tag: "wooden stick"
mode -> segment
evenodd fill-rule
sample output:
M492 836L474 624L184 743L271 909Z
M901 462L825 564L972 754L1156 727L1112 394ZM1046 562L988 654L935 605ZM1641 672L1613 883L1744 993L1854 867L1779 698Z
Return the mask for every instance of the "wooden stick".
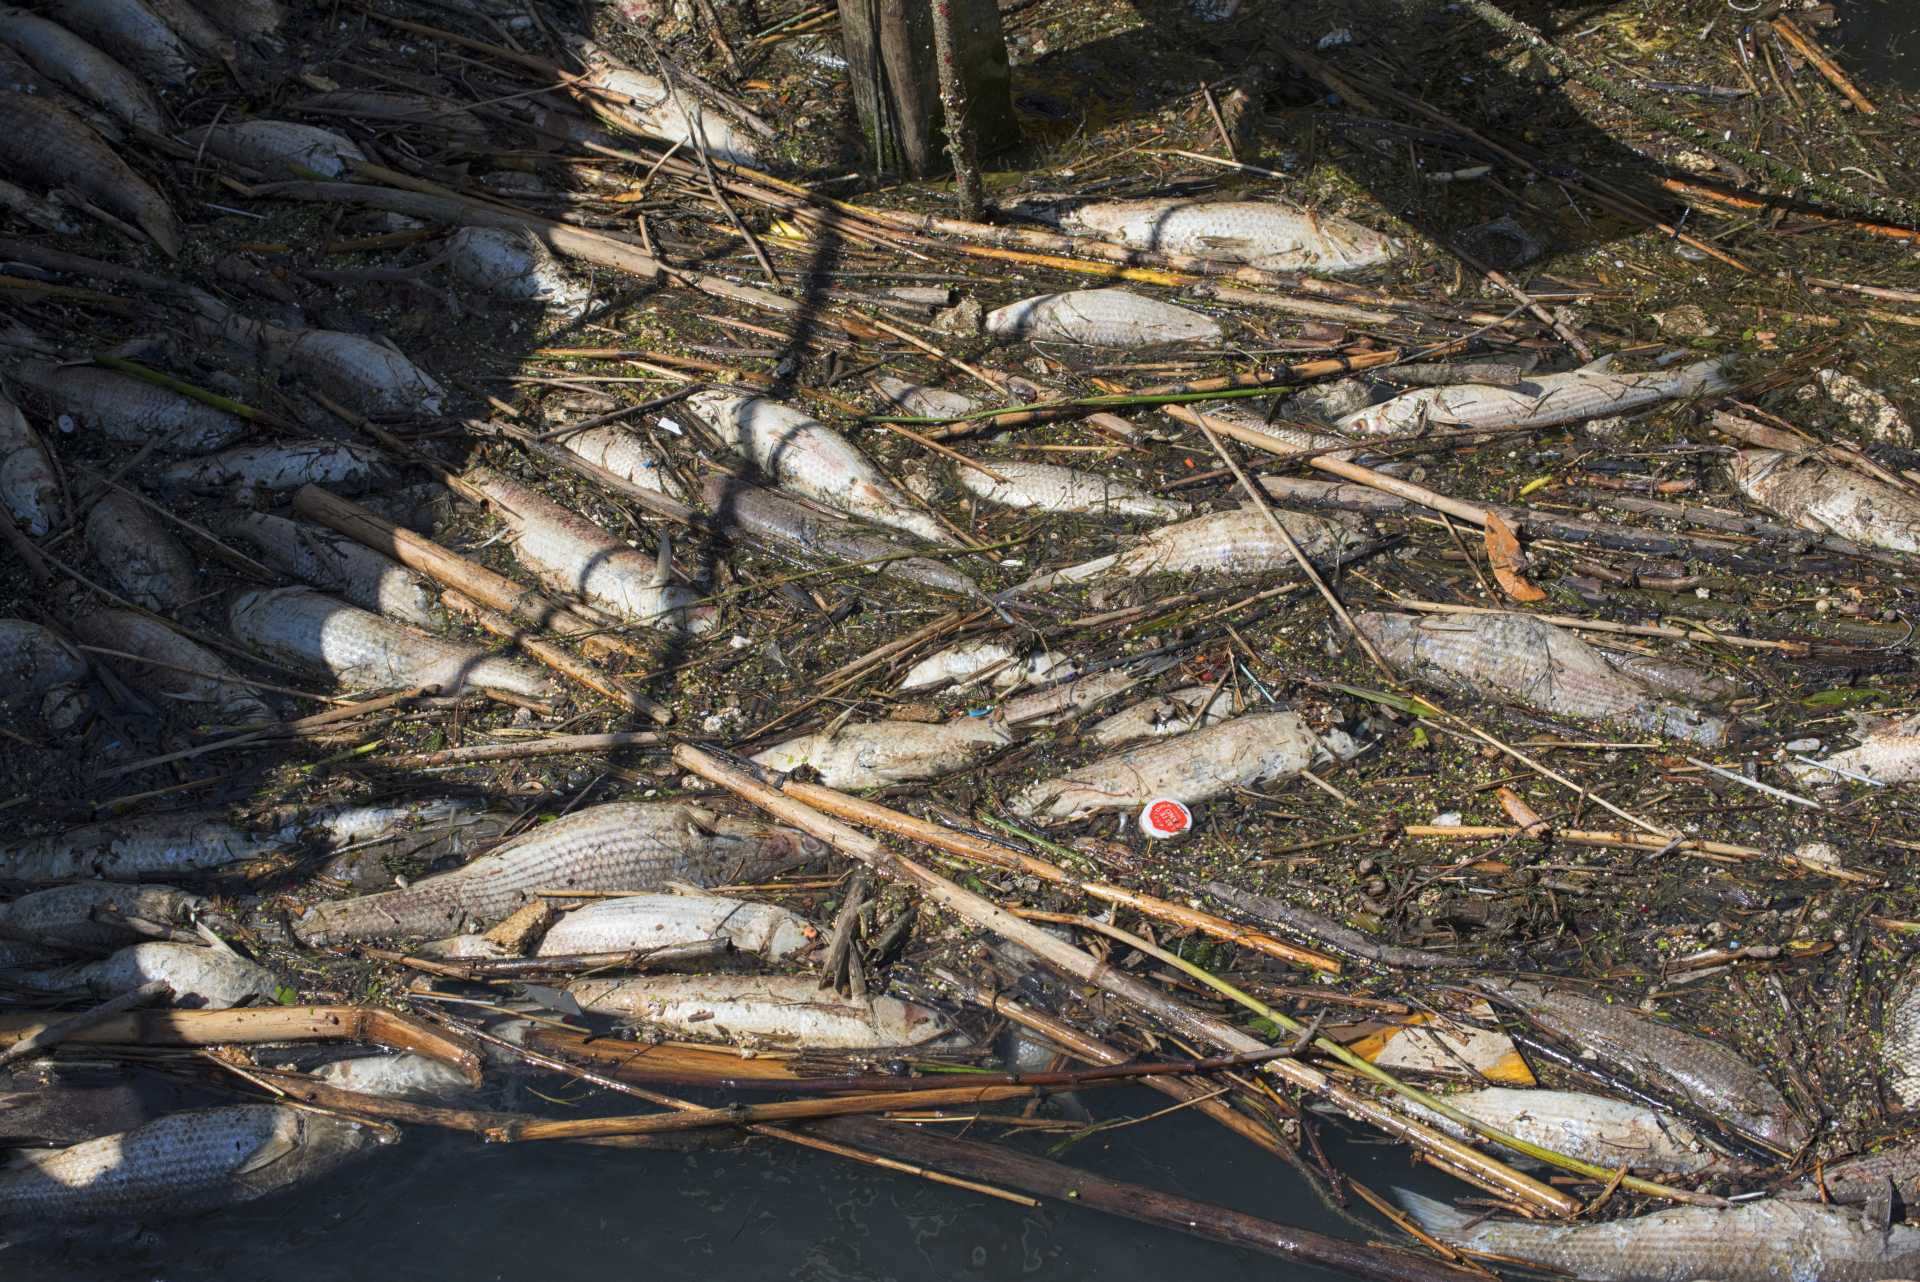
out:
M1815 41L1806 34L1788 17L1781 15L1771 19L1771 26L1799 53L1804 57L1863 115L1875 115L1878 110L1874 105L1824 52Z
M1693 854L1718 862L1763 861L1781 860L1812 872L1850 882L1870 884L1875 880L1862 873L1791 855L1775 855L1761 849L1715 841L1667 838L1631 833L1565 829L1553 829L1552 839L1567 844ZM1519 827L1407 825L1400 830L1405 837L1451 841L1509 840L1537 835Z
M670 711L620 678L606 673L555 644L538 636L506 615L490 609L455 589L448 588L441 598L447 607L474 620L483 630L512 642L531 657L631 711L647 716L659 724L667 724L673 719Z
M1339 960L1272 937L1220 917L1110 883L1080 879L1058 865L993 842L949 829L882 805L822 786L789 780L782 791L825 813L927 844L967 859L1029 875L1188 929L1195 930L1283 961L1336 975L1344 969Z
M597 734L559 735L506 743L472 745L429 752L368 758L363 765L392 768L422 768L581 753L605 752L623 748L658 746L668 741L662 733L651 731L622 731Z
M804 804L708 752L684 744L674 750L676 764L741 796L779 819L822 840L888 878L917 888L929 899L973 923L1021 945L1067 977L1102 988L1185 1037L1236 1052L1258 1051L1265 1044L1216 1018L1200 1014L1143 981L1104 962L881 845L878 841ZM1294 1059L1280 1059L1263 1068L1294 1086L1327 1099L1349 1114L1426 1149L1442 1153L1502 1187L1512 1197L1556 1216L1574 1215L1579 1205L1575 1199L1338 1083L1324 1073Z
M124 1014L66 1036L70 1044L186 1047L289 1042L347 1041L372 1043L429 1057L458 1070L476 1085L481 1079L481 1060L469 1044L408 1015L370 1006L313 1006L309 1007L267 1007L221 1010L166 1010ZM48 1018L34 1013L0 1013L0 1044L11 1045L48 1027Z
M173 994L173 986L165 980L156 980L111 998L92 1009L44 1026L15 1042L5 1051L0 1053L0 1069L52 1048L91 1028L95 1028L121 1013L151 1001L165 999Z

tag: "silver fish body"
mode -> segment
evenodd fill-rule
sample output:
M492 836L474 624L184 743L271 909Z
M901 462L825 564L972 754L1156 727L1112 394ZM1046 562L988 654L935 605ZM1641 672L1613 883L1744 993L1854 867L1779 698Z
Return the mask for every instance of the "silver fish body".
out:
M723 938L736 950L772 961L788 960L813 948L823 938L817 928L790 911L775 906L728 898L665 894L650 894L603 900L569 912L547 932L536 953L541 956L563 956L644 950Z
M62 963L68 959L67 951L27 942L0 938L0 971L28 968L41 968Z
M49 946L82 949L114 948L149 937L125 923L128 919L168 926L184 926L210 905L203 897L165 885L113 883L88 879L29 893L0 907L0 936Z
M621 101L612 97L597 99L593 105L600 117L626 131L686 144L684 151L694 151L696 135L712 159L753 167L760 162L754 142L715 112L702 110L698 124L688 113L699 105L683 87L680 104L674 101L666 84L657 78L589 56L587 83L634 101Z
M815 1050L861 1050L921 1046L951 1037L954 1031L944 1018L929 1008L889 997L845 998L808 976L718 974L691 976L664 975L625 979L581 979L569 985L568 992L588 1011L640 1021L680 1037L747 1045L793 1047Z
M572 313L584 308L591 297L591 289L568 274L550 251L530 232L492 227L463 227L448 238L445 248L446 264L454 276L470 286L505 299L541 304Z
M211 714L226 724L274 721L274 713L221 657L155 619L130 611L102 608L74 620L74 630L85 643L120 653L98 656L102 662L145 693L180 702L207 706Z
M238 62L238 47L228 34L217 25L191 0L142 0L143 4L184 42L187 47L196 54L217 60L231 68Z
M66 205L50 196L42 197L12 183L0 179L0 214L8 214L39 229L63 236L78 235L84 228L82 222L68 210Z
M277 818L271 826L283 841L317 842L332 847L350 846L392 838L440 825L462 826L480 821L484 814L483 802L458 798L428 798L398 802L338 803L299 809Z
M983 321L987 333L1003 339L1041 339L1104 348L1135 348L1181 343L1218 345L1223 339L1222 327L1208 315L1111 287L1036 296L989 312Z
M807 557L854 563L878 561L877 573L963 596L978 596L980 589L973 580L944 561L904 554L912 549L878 533L827 515L771 491L717 474L706 481L702 496L716 522L775 547Z
M244 420L166 388L115 371L91 366L61 365L39 360L22 360L9 370L10 377L41 394L54 414L69 418L80 428L95 432L117 442L140 447L153 440L158 454L195 454L221 448L248 431Z
M1675 370L1633 374L1618 373L1600 364L1560 374L1532 376L1512 386L1469 384L1418 389L1343 417L1334 423L1335 431L1356 436L1408 436L1436 427L1454 430L1491 429L1522 426L1545 427L1643 411L1667 400L1726 391L1731 387L1723 360L1707 359Z
M279 0L219 0L207 6L208 15L232 35L243 37L272 36L285 22L285 10Z
M1680 1030L1624 1007L1529 981L1480 980L1480 988L1507 1003L1557 1037L1596 1057L1600 1063L1629 1069L1650 1086L1674 1096L1762 1142L1789 1152L1806 1142L1808 1130L1763 1072L1732 1050L1709 1039Z
M439 414L446 398L442 386L397 350L372 338L335 330L290 328L248 319L210 298L202 298L198 305L207 323L201 328L278 368L289 370L348 407L370 416L430 416Z
M0 619L0 708L14 713L37 705L52 692L84 681L90 668L85 657L57 635L40 624L18 619Z
M333 1061L313 1071L312 1076L328 1086L370 1095L425 1103L460 1098L473 1092L473 1084L455 1068L422 1055L407 1052L398 1054L359 1056Z
M128 125L156 134L166 131L166 113L138 75L106 53L57 23L15 7L0 8L0 42L10 47L32 67L73 93L85 98Z
M243 1104L174 1113L127 1132L52 1151L22 1151L0 1175L0 1220L19 1222L155 1218L196 1214L246 1203L316 1181L377 1144L366 1127L334 1116L276 1105Z
M933 724L899 721L859 723L790 739L755 755L752 760L765 767L786 772L810 766L826 786L841 789L861 789L934 778L967 767L989 753L1011 745L1012 737L1003 726L983 718L968 718Z
M571 452L636 485L679 500L686 499L686 490L664 465L655 450L635 433L617 424L604 424L598 427L564 433L555 437L555 442Z
M794 408L767 398L706 390L688 398L687 404L729 445L783 487L855 517L900 530L932 543L951 547L958 543L939 523L920 511L845 437Z
M494 689L540 700L552 696L552 686L540 672L520 662L494 655L479 647L445 640L305 588L246 591L234 599L228 615L234 637L281 660L329 672L346 689L369 691L435 686L448 693L469 689Z
M965 682L977 675L993 669L990 681L993 688L1010 689L1020 685L1065 677L1072 671L1072 662L1067 656L1050 651L1038 651L1021 659L1014 649L998 642L984 641L967 641L946 648L916 663L903 678L898 688L904 693L929 689L950 681Z
M30 95L59 106L84 123L105 141L117 145L125 144L127 134L120 121L68 89L56 79L32 66L4 40L4 15L0 13L0 92ZM62 230L56 224L73 221L64 211L64 205L51 197L42 200L8 183L1 206L15 210L52 230Z
M342 494L354 494L395 480L399 471L389 456L372 446L322 439L235 447L206 457L182 460L159 469L154 476L156 485L204 494L227 494L244 502L314 483Z
M0 867L9 879L25 882L61 882L92 878L115 882L186 880L233 864L273 855L285 847L280 839L239 828L218 810L200 810L163 815L105 821L61 832L0 843Z
M1212 424L1216 423L1255 431L1280 441L1300 452L1321 452L1338 459L1350 459L1355 452L1348 441L1339 436L1284 421L1269 422L1265 417L1234 406L1229 402L1218 406L1200 405L1186 407L1199 413Z
M182 248L183 228L164 196L129 166L80 119L60 106L33 96L0 93L0 170L48 189L71 188L109 212L133 224L170 257L177 257Z
M0 395L0 508L27 534L38 539L63 520L64 508L58 479L40 436L30 427L18 407Z
M1019 509L1039 508L1049 512L1115 514L1174 521L1191 513L1191 505L1154 496L1138 488L1098 474L1047 464L994 459L989 466L1006 480L998 481L974 468L956 465L953 473L961 488L988 503Z
M1368 270L1391 261L1401 252L1400 242L1338 215L1322 215L1273 201L1239 201L1137 200L1085 204L1060 214L1057 225L1072 233L1097 237L1137 249L1241 263L1264 271L1336 274Z
M1235 701L1230 691L1211 685L1198 685L1178 689L1124 709L1094 724L1083 735L1088 741L1100 746L1112 747L1142 739L1171 736L1224 721L1234 715Z
M193 558L158 518L130 495L116 490L98 499L88 513L84 524L85 540L96 561L106 568L108 578L131 600L151 610L168 611L182 607L199 595L200 588Z
M129 67L171 86L185 85L198 72L198 59L182 37L142 0L61 0L52 7L51 16L89 40Z
M1730 473L1740 493L1802 528L1820 534L1833 534L1868 545L1908 553L1920 552L1920 500L1873 477L1811 457L1770 450L1750 449L1738 451L1729 461Z
M1920 1267L1920 1228L1899 1224L1884 1230L1867 1225L1859 1213L1773 1198L1726 1207L1680 1206L1606 1223L1566 1224L1498 1219L1478 1221L1434 1200L1401 1191L1398 1198L1425 1230L1451 1244L1524 1261L1592 1282L1686 1282L1707 1277L1724 1282L1864 1282L1909 1277Z
M1250 713L1091 762L1056 778L1040 781L1019 792L1010 805L1017 813L1046 822L1070 820L1104 810L1138 808L1154 798L1165 796L1196 805L1236 788L1293 776L1317 763L1356 756L1360 746L1339 730L1317 735L1298 715L1287 710Z
M1862 777L1885 784L1920 782L1920 714L1867 733L1858 745L1827 756L1818 765L1791 761L1785 769L1801 783L1841 783Z
M402 889L314 906L294 924L296 933L309 945L375 938L436 938L452 935L472 925L488 926L502 920L533 898L535 890L655 889L672 879L715 885L732 879L753 880L815 854L811 841L790 830L723 817L680 803L611 803L586 809L534 829L458 869L421 880Z
M979 407L973 399L955 391L910 382L891 376L881 376L874 379L875 386L895 408L908 415L935 418L956 417L974 412Z
M503 518L515 535L511 546L516 558L545 581L627 620L671 633L705 632L716 622L712 607L697 608L698 593L667 580L659 558L642 554L591 521L559 506L532 490L485 468L466 473L466 482L487 496L493 511Z
M1555 1152L1613 1170L1625 1166L1634 1171L1666 1175L1699 1173L1716 1164L1717 1157L1687 1125L1636 1104L1580 1092L1492 1087L1444 1096L1450 1106L1499 1130ZM1401 1103L1424 1122L1458 1138L1474 1140L1474 1133L1436 1112L1417 1105Z
M1165 573L1181 575L1212 574L1234 577L1264 574L1298 567L1291 550L1264 513L1251 507L1162 526L1145 534L1127 550L1062 570L1049 577L1065 582ZM1346 521L1273 508L1272 514L1309 560L1319 565L1335 562L1364 543L1361 533Z
M1920 967L1914 967L1905 973L1887 996L1881 1052L1884 1081L1889 1098L1902 1110L1920 1106Z
M997 723L1010 726L1055 724L1082 713L1140 683L1147 677L1123 668L1112 668L1085 675L1070 672L1065 680L1056 682L1049 678L1038 688L1005 700L994 708L990 716Z
M167 982L174 990L168 1004L179 1008L226 1009L254 999L271 999L278 985L273 973L233 953L201 944L148 941L125 946L107 957L40 972L13 974L8 981L31 991L52 994L86 994L103 1000L157 981Z
M1435 616L1366 612L1353 616L1357 627L1391 664L1443 688L1475 695L1510 697L1542 712L1585 719L1606 720L1708 747L1724 746L1731 732L1727 719L1660 698L1660 691L1610 665L1606 654L1588 645L1573 632L1518 613Z
M354 605L420 627L439 627L447 621L436 586L423 576L359 542L322 527L262 513L247 513L225 521L222 528L252 545L268 565L323 590L335 593Z

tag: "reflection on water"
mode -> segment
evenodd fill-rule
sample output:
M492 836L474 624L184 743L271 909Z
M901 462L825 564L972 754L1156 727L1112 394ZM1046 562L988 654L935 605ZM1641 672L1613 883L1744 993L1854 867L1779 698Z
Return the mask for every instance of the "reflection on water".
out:
M1920 88L1920 7L1911 0L1836 0L1835 11L1841 21L1838 27L1820 31L1817 37L1833 49L1839 62L1850 76L1857 76L1869 91L1874 83L1910 89Z
M345 1276L378 1276L385 1282L540 1278L545 1282L603 1282L610 1277L792 1279L802 1282L892 1282L911 1279L1038 1279L1072 1282L1159 1275L1238 1282L1328 1279L1331 1275L1050 1202L1034 1210L763 1140L741 1149L685 1155L552 1144L484 1145L464 1137L414 1129L398 1148L378 1153L303 1196L269 1201L195 1222L152 1244L85 1253L0 1252L0 1276L11 1282L207 1282L254 1278L285 1282L336 1282ZM1097 1136L1070 1149L1065 1160L1104 1173L1331 1233L1343 1232L1288 1168L1203 1121L1178 1115ZM1434 1190L1394 1149L1346 1143L1332 1153L1377 1189L1401 1183ZM1159 1094L1126 1088L1083 1096L1097 1118L1152 1112L1166 1103ZM594 1098L579 1111L616 1111L618 1101Z

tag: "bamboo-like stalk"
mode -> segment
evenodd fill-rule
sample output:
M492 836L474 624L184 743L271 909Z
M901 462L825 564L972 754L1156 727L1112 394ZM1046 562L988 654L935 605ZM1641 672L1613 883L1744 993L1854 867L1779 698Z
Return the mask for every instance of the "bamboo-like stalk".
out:
M1102 989L1184 1037L1239 1053L1262 1049L1262 1042L1219 1020L1194 1011L1154 987L1104 962L881 845L876 839L822 813L702 749L683 744L673 753L677 765L721 786L888 877L911 886L968 921L1023 946L1064 975ZM1333 1080L1326 1074L1294 1059L1279 1059L1263 1069L1298 1088L1327 1099L1343 1111L1422 1148L1440 1153L1500 1187L1511 1197L1548 1214L1568 1217L1580 1209L1577 1200Z
M789 781L783 790L819 811L930 845L974 861L1036 877L1098 899L1268 955L1282 961L1336 975L1343 971L1342 963L1335 958L1282 941L1251 928L1217 916L1107 882L1082 879L1058 865L996 843L936 825L912 815L820 785Z

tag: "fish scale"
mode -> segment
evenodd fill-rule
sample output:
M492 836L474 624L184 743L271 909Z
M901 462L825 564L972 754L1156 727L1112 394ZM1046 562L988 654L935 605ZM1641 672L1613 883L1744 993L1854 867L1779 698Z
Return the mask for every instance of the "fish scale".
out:
M1603 655L1571 632L1520 614L1495 614L1433 618L1384 612L1363 612L1354 616L1355 625L1392 665L1418 675L1443 688L1510 697L1544 712L1573 717L1607 720L1711 747L1723 746L1731 731L1725 719L1660 699L1655 689L1610 665Z
M633 432L616 424L605 424L599 427L564 433L554 438L556 442L571 452L636 485L681 500L686 499L685 491L677 479L665 468L656 452Z
M783 487L844 512L943 546L959 546L958 541L930 516L919 511L856 447L837 432L793 407L762 397L707 390L689 397L686 403L733 448Z
M495 656L476 646L447 641L302 587L249 591L235 597L228 616L234 637L284 660L327 670L347 689L367 691L435 686L450 694L463 689L495 689L536 699L549 698L553 690L543 674L521 663Z
M161 487L177 487L205 494L229 493L243 502L314 483L342 494L355 494L398 478L398 470L389 456L377 448L345 442L315 439L233 448L205 457L183 460L160 469L155 479Z
M1905 973L1887 999L1881 1053L1888 1095L1903 1109L1920 1105L1920 966Z
M1639 1105L1579 1092L1493 1087L1446 1095L1445 1100L1451 1107L1510 1135L1568 1156L1614 1170L1625 1165L1636 1171L1690 1174L1714 1165L1716 1157L1687 1126ZM1437 1129L1467 1141L1476 1138L1470 1130L1423 1106L1404 1101L1398 1104Z
M97 432L115 442L144 447L150 440L159 454L195 454L218 449L235 440L248 429L241 419L171 390L131 376L93 366L64 366L42 361L20 361L9 370L10 378L40 393L55 414L73 418L82 428Z
M126 610L102 609L77 617L72 627L81 640L94 646L137 656L136 660L101 654L98 658L144 692L178 702L208 705L212 715L227 723L265 722L275 719L272 711L249 687L241 683L236 672L217 655L152 617Z
M572 315L587 304L592 290L570 278L549 250L527 230L486 227L464 227L448 238L444 252L448 269L462 282L503 298L540 303Z
M1778 1090L1762 1072L1728 1047L1634 1012L1626 1007L1529 982L1487 979L1479 987L1511 1005L1546 1031L1607 1063L1628 1068L1654 1088L1673 1095L1758 1140L1790 1153L1806 1142L1807 1129Z
M97 998L111 997L163 980L174 989L168 1004L188 1008L225 1009L251 999L271 1000L279 984L270 971L231 952L204 945L149 940L122 948L105 958L37 972L8 974L7 983L34 992L48 994L89 994Z
M1298 566L1291 551L1261 509L1247 508L1212 514L1153 530L1124 552L1060 572L1066 582L1093 577L1139 576L1153 573L1243 575L1262 574ZM1279 509L1269 509L1309 560L1319 563L1336 559L1364 542L1358 531L1343 521Z
M1764 449L1739 450L1729 462L1729 472L1738 489L1749 498L1804 529L1821 534L1829 533L1872 546L1910 553L1920 552L1920 503L1908 493L1849 468L1833 466L1817 458Z
M1634 413L1666 400L1729 390L1724 361L1707 359L1672 371L1627 374L1611 371L1604 360L1567 373L1533 376L1514 386L1467 384L1419 389L1344 416L1333 424L1335 431L1366 436L1396 436L1416 434L1434 426L1456 429L1490 429L1519 426L1544 427Z
M11 711L32 705L50 688L82 681L88 672L87 660L51 630L30 621L14 619L0 619L0 707Z
M799 736L754 755L755 763L784 772L810 766L828 788L857 789L932 778L966 767L989 752L1008 746L1013 737L1000 725L983 718L963 718L935 724L895 721L847 725L833 731Z
M229 519L222 527L253 545L269 565L321 589L337 593L354 605L418 626L440 626L447 621L437 588L423 576L375 550L331 530L267 514L249 513Z
M97 105L128 125L157 134L167 129L167 115L141 79L118 61L57 23L14 7L0 7L0 39L36 70Z
M589 53L587 83L637 100L629 104L609 98L592 100L594 112L623 129L694 147L696 134L711 158L739 165L758 166L760 160L754 143L714 111L702 110L698 124L679 103L674 101L666 83L655 77L610 63ZM690 92L682 88L683 98Z
M92 877L110 881L140 881L194 876L237 862L265 857L285 848L282 836L249 832L235 825L219 810L195 810L180 813L101 822L50 834L0 843L0 866L8 879L29 882L60 882Z
M536 955L563 956L648 949L723 938L736 950L778 961L808 950L821 941L820 931L794 913L780 907L728 898L667 894L650 894L604 900L569 912L545 934Z
M1052 340L1094 347L1133 348L1175 343L1217 344L1223 340L1221 325L1205 314L1118 289L1094 289L1035 296L994 310L983 319L986 332L997 337Z
M987 502L1018 509L1039 508L1049 512L1117 514L1171 520L1190 514L1191 505L1154 496L1142 490L1102 475L1049 464L994 459L989 466L1005 480L997 480L975 468L957 464L953 472L961 488Z
M210 904L202 897L170 886L121 884L89 880L29 893L0 907L0 936L33 943L80 948L113 948L146 936L138 930L116 922L115 917L169 925L185 924Z
M1332 273L1360 271L1387 263L1399 254L1400 243L1347 218L1318 214L1281 203L1266 201L1206 202L1171 200L1101 202L1068 210L1058 218L1063 230L1112 240L1131 248L1242 263L1266 271L1313 271Z
M704 484L702 498L717 520L760 540L810 556L853 563L878 561L877 573L963 596L977 596L981 590L973 580L945 562L924 557L903 555L911 549L889 538L826 515L784 497L722 475L714 475Z
M62 520L64 509L59 481L40 436L30 427L20 409L0 395L0 504L28 535L37 538L45 535Z
M96 501L83 523L86 543L96 561L106 568L108 578L132 601L151 610L169 611L182 608L200 593L196 569L190 553L145 506L126 493L113 491Z
M178 220L165 198L121 159L85 123L61 107L28 95L8 93L0 96L0 169L45 188L68 187L138 227L169 257L179 256L183 234Z
M584 890L651 889L673 879L713 885L725 879L756 880L813 854L817 845L790 830L723 817L680 803L620 803L591 807L538 828L456 870L427 878L401 889L314 906L294 924L296 933L309 944L393 937L437 938L502 920L545 888Z
M133 1130L53 1151L20 1150L0 1173L0 1218L16 1220L97 1220L194 1214L251 1201L319 1179L376 1144L372 1131L335 1116L275 1105L245 1104L173 1113Z
M925 1045L953 1034L952 1026L933 1009L890 997L850 998L821 987L813 976L704 975L575 980L567 990L587 1010L644 1021L682 1037L750 1044L797 1045L812 1050L854 1050Z
M1427 1231L1455 1245L1546 1266L1592 1282L1681 1282L1708 1277L1723 1282L1862 1282L1911 1277L1920 1265L1920 1228L1900 1224L1885 1230L1865 1224L1860 1214L1806 1203L1764 1200L1727 1207L1680 1206L1606 1223L1571 1226L1500 1219L1478 1223L1434 1200L1402 1192L1399 1198Z
M141 0L57 0L50 16L79 33L130 67L170 85L185 85L197 73L197 59L179 34Z
M1824 758L1819 766L1790 761L1784 768L1801 783L1843 783L1853 776L1862 776L1885 784L1908 783L1920 780L1920 714L1867 734L1859 745Z

